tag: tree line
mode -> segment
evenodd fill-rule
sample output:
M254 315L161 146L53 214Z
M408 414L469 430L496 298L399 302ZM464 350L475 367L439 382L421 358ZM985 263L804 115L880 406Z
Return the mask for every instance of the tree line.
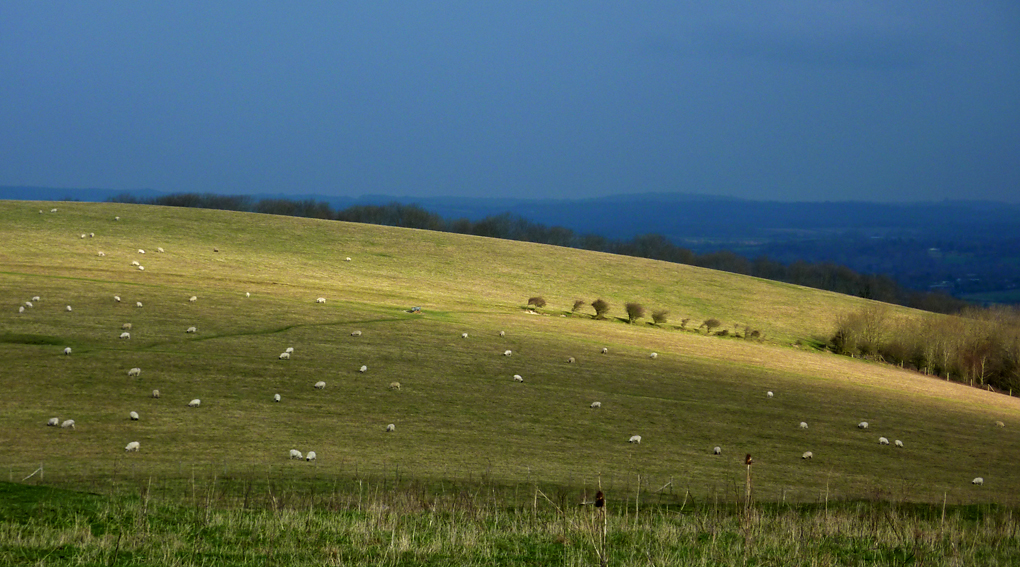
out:
M474 222L465 218L449 220L413 204L359 205L336 211L325 201L276 199L256 200L248 196L184 193L141 199L126 193L108 199L113 202L228 210L333 220L447 232L538 243L652 259L725 271L902 305L939 313L955 313L966 307L967 303L943 293L923 292L905 289L888 276L859 273L847 267L831 263L810 263L801 261L785 264L762 257L751 260L727 250L700 254L675 245L660 234L639 235L629 240L615 240L592 234L579 234L568 228L539 224L509 213L490 216Z

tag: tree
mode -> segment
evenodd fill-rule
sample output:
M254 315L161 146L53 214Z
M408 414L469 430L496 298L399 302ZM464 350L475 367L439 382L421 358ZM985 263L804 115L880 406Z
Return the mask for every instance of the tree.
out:
M706 328L707 334L711 334L713 330L721 325L721 323L718 319L711 318L703 322L702 326Z
M547 304L546 300L540 296L536 296L529 298L528 303L529 306L533 306L539 308L544 308Z
M638 303L634 302L627 302L625 306L629 321L632 325L637 319L643 318L646 312L644 307Z
M572 312L576 312L587 304L586 300L578 299L576 300L575 300L572 308Z
M668 322L669 311L660 309L660 310L653 311L652 316L653 321L656 325L660 325Z
M609 311L610 307L609 303L604 300L600 298L591 303L596 312L595 319L604 319L606 315Z

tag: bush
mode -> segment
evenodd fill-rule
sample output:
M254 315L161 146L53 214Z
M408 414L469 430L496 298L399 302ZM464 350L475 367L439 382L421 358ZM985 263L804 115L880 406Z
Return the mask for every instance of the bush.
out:
M645 316L645 308L641 305L637 303L633 302L627 302L625 306L629 321L631 323Z
M711 334L713 330L721 325L721 322L718 320L713 318L707 320L703 322L702 327L705 327L707 334Z
M657 310L652 312L652 317L653 321L656 325L660 325L668 322L669 310Z
M572 309L572 312L576 312L575 313L587 304L586 300L578 299L574 302Z
M610 311L610 307L609 303L604 300L599 298L591 304L594 309L596 313L595 318L600 319L604 319L606 314Z
M529 306L533 306L539 308L544 308L547 304L546 300L540 296L536 296L529 298L528 303Z

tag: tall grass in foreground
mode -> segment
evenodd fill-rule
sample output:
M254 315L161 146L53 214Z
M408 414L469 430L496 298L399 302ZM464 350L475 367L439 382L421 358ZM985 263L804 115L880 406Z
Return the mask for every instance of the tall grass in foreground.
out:
M580 505L583 495L552 486L500 486L483 482L465 483L347 479L289 482L249 477L203 479L141 479L103 495L0 482L0 565L245 565L599 565L597 530L603 520L593 506ZM694 502L685 493L667 502L637 507L607 493L605 565L1020 565L1020 525L1015 508L992 505L955 506L899 504L882 501L842 501L808 505L756 504L745 510L739 489L732 497Z

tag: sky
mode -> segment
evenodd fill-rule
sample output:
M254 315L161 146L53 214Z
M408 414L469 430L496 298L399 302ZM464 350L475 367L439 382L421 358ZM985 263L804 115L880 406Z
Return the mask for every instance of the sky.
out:
M634 193L684 193L786 201L909 201L973 199L1020 202L1020 2L975 0L601 1L430 2L373 0L278 2L6 0L0 3L0 185L223 193L553 198L572 199Z

